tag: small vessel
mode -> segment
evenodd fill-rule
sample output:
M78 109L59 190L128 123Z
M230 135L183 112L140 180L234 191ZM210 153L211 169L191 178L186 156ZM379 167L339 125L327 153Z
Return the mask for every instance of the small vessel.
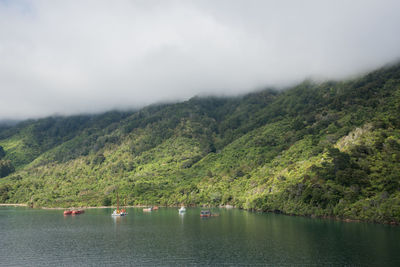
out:
M63 214L66 215L71 215L72 214L72 210L65 210Z
M186 212L186 208L183 206L181 206L179 210L180 215L181 214Z
M117 193L117 209L113 211L112 216L126 216L127 214L126 209L121 209L120 211L119 206L119 202L118 191Z
M84 210L73 210L71 213L71 215L76 215L84 213Z
M120 209L117 209L113 211L112 216L125 216L128 214L123 210L125 209L118 210Z
M200 215L200 217L211 217L211 213L210 210L201 210Z
M146 212L151 212L153 209L153 207L148 207L150 208L144 208L143 211Z

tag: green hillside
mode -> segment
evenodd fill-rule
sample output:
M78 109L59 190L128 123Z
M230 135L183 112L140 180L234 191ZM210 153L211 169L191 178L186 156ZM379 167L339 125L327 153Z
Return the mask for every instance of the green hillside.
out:
M228 204L247 209L279 212L289 214L354 219L384 223L400 223L400 65L384 68L350 81L316 83L309 81L283 91L266 90L235 98L197 97L181 103L156 105L130 112L112 112L90 116L53 117L22 122L14 126L0 128L0 203L28 203L35 206L97 206L115 203L115 189L126 199L128 204L191 205L215 205Z

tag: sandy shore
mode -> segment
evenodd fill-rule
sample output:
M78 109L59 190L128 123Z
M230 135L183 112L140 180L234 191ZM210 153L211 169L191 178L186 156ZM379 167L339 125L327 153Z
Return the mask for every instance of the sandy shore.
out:
M49 210L64 210L83 209L104 209L109 208L114 209L118 207L116 206L83 206L81 207L32 207L35 208ZM0 204L0 208L1 206L8 207L30 207L26 204ZM156 206L158 205L130 205L128 206L123 206L125 208L146 208L152 206ZM181 206L168 206L170 208L178 208ZM167 206L157 206L159 207L167 207ZM121 209L123 207L121 206L120 206Z
M56 210L75 209L100 209L111 208L115 208L118 206L82 206L80 207L35 207L33 208L37 208L49 210ZM122 207L131 208L144 208L152 206L165 207L173 208L177 208L181 207L181 205L173 206L151 205L130 205L128 206L124 206ZM29 207L29 205L27 204L5 203L0 203L0 207L3 206L8 207L6 206L23 207ZM227 208L227 209L236 207L229 205L224 206L222 205L218 207L221 208ZM208 206L207 206L203 206L204 208L212 208ZM202 207L202 206L198 206L198 207Z
M28 205L26 204L1 204L0 202L0 207L3 206L7 207L8 206L13 206L24 207L28 207Z
M116 208L116 206L84 206L80 207L33 207L36 208L51 210L56 210L75 209L97 209L112 208ZM0 207L28 207L28 204L7 203L6 203L0 203ZM123 207L130 208L139 208L148 207L148 205L133 205L134 206L125 206ZM151 205L149 205L149 206L153 206Z
M116 208L116 206L97 206L95 207L70 207L66 208L60 207L39 207L42 209L52 210L56 210L75 209L97 209L112 208ZM147 207L145 206L125 206L123 207L130 208L134 208Z

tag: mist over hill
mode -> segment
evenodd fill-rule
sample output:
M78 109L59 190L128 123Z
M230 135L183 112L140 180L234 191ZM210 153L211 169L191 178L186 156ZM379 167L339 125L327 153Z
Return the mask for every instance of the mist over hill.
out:
M324 1L316 0L294 1L252 0L151 1L133 0L112 1L102 0L67 1L63 0L41 1L22 0L4 1L0 3L0 119L21 119L46 117L55 114L74 115L99 113L114 109L140 108L156 102L185 101L196 95L208 94L233 96L248 93L255 89L268 87L283 88L295 85L308 78L315 80L342 80L372 71L400 58L399 10L400 0L346 0Z
M400 116L400 64L380 69L354 80L317 83L306 81L283 91L265 90L237 97L194 97L187 101L171 104L151 105L136 111L123 112L115 111L94 115L58 116L26 121L0 128L0 203L27 203L33 206L97 206L115 204L115 191L125 198L128 204L189 205L233 205L245 209L280 212L288 214L344 218L386 223L400 223Z

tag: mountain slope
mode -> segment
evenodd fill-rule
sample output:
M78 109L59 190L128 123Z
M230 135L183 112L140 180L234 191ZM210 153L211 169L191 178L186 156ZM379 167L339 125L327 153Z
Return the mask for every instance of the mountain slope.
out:
M105 205L115 202L114 190L127 197L128 204L151 204L176 205L180 203L191 205L207 204L212 205L229 204L248 209L281 212L290 214L323 216L391 223L400 223L400 108L400 64L381 69L352 81L316 83L308 81L282 92L267 90L235 98L196 98L180 103L149 106L138 111L122 113L113 112L95 116L80 116L29 121L0 130L0 145L5 152L0 161L13 167L4 178L0 179L0 202L29 203L40 206Z

